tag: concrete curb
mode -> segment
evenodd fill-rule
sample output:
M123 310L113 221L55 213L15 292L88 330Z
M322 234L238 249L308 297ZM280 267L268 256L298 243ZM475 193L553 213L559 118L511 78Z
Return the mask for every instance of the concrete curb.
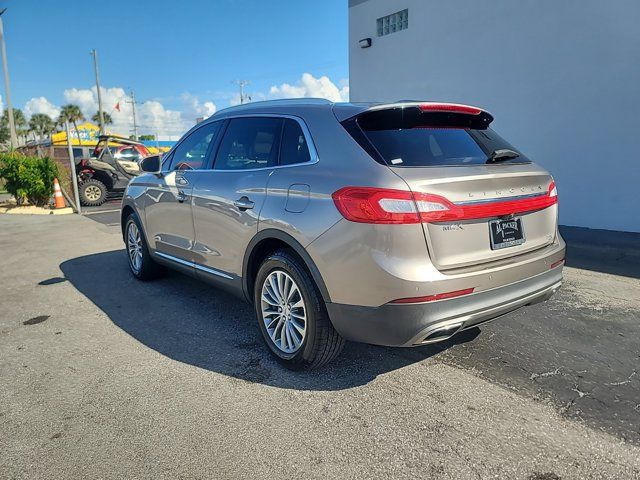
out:
M21 207L0 207L0 214L19 215L62 215L71 214L75 212L71 207L67 207L59 209L50 209L46 208L29 206Z

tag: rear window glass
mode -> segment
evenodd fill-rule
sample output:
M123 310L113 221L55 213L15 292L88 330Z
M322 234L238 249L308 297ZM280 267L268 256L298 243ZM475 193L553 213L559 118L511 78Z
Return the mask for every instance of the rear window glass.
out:
M418 108L395 109L368 112L346 121L343 125L360 145L379 162L395 167L459 166L485 164L493 151L501 149L510 149L521 155L515 158L501 161L501 163L517 163L530 162L525 156L489 128L475 128L477 121L473 116L443 113L421 113Z
M462 129L416 128L412 129L370 131L364 133L389 165L403 167L480 164L487 162L487 156L467 131Z

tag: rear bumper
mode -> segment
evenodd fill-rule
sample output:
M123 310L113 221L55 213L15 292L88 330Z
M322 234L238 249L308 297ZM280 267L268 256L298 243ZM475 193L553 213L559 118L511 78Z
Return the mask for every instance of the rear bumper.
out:
M562 283L562 267L557 267L551 270L515 283L461 297L427 303L403 305L386 304L379 307L368 307L331 303L327 304L328 313L335 328L343 337L349 340L373 344L391 346L413 346L432 342L424 339L442 328L447 329L451 334L493 319L524 306L544 301L551 297ZM443 340L451 336L447 334L436 339Z

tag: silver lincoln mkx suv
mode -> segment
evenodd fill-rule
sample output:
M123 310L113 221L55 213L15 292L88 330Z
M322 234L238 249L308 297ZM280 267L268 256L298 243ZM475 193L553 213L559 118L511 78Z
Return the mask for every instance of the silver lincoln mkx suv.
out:
M351 104L309 99L252 103L223 110L191 129L163 158L149 157L142 162L143 174L131 180L122 207L122 230L132 273L141 280L153 279L169 266L231 291L254 305L259 328L269 349L285 364L294 368L318 367L337 356L346 340L393 346L418 346L447 339L457 332L550 297L561 285L565 245L557 230L557 191L552 177L490 128L493 117L482 109L464 105L428 102L406 102L390 104Z

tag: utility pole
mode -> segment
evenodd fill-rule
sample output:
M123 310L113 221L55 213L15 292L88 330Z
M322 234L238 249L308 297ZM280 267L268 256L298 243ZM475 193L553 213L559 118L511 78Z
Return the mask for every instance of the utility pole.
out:
M234 83L238 84L240 93L240 104L244 104L246 100L250 101L252 99L247 95L246 97L244 94L244 87L250 84L248 83L251 83L247 80L238 80Z
M65 121L65 128L67 141L67 145L71 171L72 177L72 182L75 204L77 214L81 214L81 207L78 190L78 181L75 164L76 165L72 147L71 139L70 126L68 121Z
M137 126L136 111L135 107L136 103L135 99L135 95L133 90L131 90L130 93L131 97L131 101L127 102L132 104L133 122L134 141L138 139L138 131Z
M3 27L2 16L6 10L5 8L0 11L0 40L2 56L2 61L4 76L5 90L5 94L7 105L8 120L10 131L10 138L11 148L17 148L18 144L14 118L10 95L10 88L5 41Z
M98 102L98 109L100 133L101 135L105 133L104 128L105 128L103 108L102 101L99 79L98 61L97 56L97 52L94 48L90 53L93 58L94 67Z

